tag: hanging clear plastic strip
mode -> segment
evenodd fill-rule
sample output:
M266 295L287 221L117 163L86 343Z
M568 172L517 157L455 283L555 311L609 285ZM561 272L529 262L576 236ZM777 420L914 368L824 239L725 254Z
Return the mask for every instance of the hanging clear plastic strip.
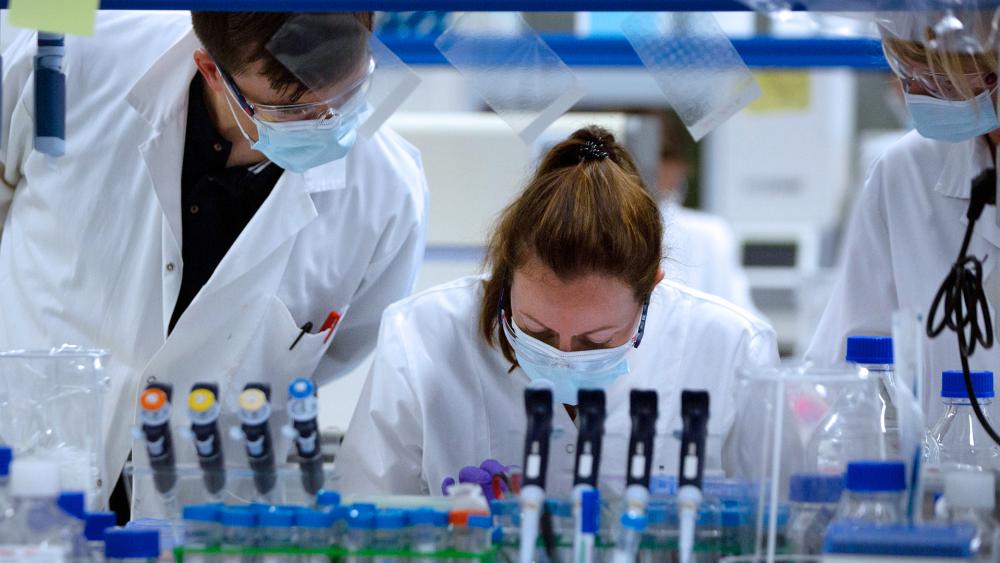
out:
M668 103L681 119L694 139L699 140L761 95L761 91L753 76L730 41L712 15L708 13L669 13L647 14L636 13L622 23L623 32L667 99Z
M572 107L584 94L583 87L573 72L523 19L519 14L513 14L514 21L497 22L474 14L464 14L458 18L450 28L436 40L435 45L493 111L514 129L524 142L531 144L552 123Z

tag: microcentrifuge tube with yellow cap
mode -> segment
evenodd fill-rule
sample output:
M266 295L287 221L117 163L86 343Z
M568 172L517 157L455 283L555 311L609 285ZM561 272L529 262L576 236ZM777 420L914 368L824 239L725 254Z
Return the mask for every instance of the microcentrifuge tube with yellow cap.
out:
M200 466L203 472L203 481L208 492L212 495L216 495L224 488L226 479L224 468L224 460L222 444L218 426L218 421L221 409L218 399L218 386L211 383L194 383L188 398L188 411L195 448Z

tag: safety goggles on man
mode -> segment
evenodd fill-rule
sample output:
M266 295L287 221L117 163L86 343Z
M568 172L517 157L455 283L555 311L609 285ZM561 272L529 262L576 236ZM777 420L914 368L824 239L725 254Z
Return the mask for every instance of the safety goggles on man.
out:
M219 71L239 105L249 116L266 123L282 123L306 121L314 122L318 128L333 128L339 126L344 117L352 114L365 103L375 69L375 60L370 58L364 76L339 91L336 95L321 101L282 105L273 105L250 102L240 91L231 75L219 66Z

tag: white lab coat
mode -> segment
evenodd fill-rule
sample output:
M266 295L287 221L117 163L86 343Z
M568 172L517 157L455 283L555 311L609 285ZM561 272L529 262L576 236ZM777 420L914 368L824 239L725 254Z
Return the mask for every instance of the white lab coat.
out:
M336 486L346 494L441 494L441 481L447 476L457 477L459 468L493 458L507 464L522 464L525 422L523 392L529 380L520 368L513 370L498 348L487 346L478 329L483 277L473 276L435 287L391 306L384 315L373 366L335 465ZM623 480L630 424L628 395L632 387L659 391L658 439L653 470L675 472L680 444L667 434L680 429L680 392L685 389L706 389L711 395L707 468L722 469L722 445L735 419L735 372L739 367L770 364L778 359L774 332L766 324L727 302L664 280L652 293L642 345L629 354L630 372L608 387L606 433L601 476L612 485ZM575 427L564 408L555 407L549 474L550 489L568 493L574 460Z
M914 131L893 144L872 166L848 227L839 271L832 295L807 354L810 359L824 363L843 362L847 335L892 335L892 312L905 309L926 315L936 292L958 254L967 224L966 214L969 203L971 180L989 164L988 150L980 139L954 144L926 139ZM924 383L926 391L924 401L928 425L933 423L942 410L940 401L941 371L961 368L956 337L953 332L947 332L933 340L924 338L925 364ZM996 207L988 205L976 225L969 252L981 259L988 257L984 263L988 299L995 304L1000 297L994 288L999 280L994 272L1000 257L1000 232ZM978 349L970 362L972 369L999 371L1000 365L1000 346L995 345L991 350Z
M740 263L738 242L729 225L723 218L670 203L660 205L664 223L665 256L662 266L668 278L703 292L723 298L747 310L754 311L748 279Z
M65 343L109 349L111 387L104 406L106 468L114 480L134 443L131 436L140 388L153 379L174 384L174 428L187 426L186 397L194 381L219 382L226 407L222 432L237 423L233 414L237 392L249 381L270 382L276 411L272 424L274 438L288 448L280 433L289 380L311 375L321 382L349 371L372 350L385 306L409 293L422 256L427 212L426 182L418 151L388 129L359 141L346 158L300 173L286 172L167 338L167 328L182 280L181 176L189 84L196 71L191 55L199 46L186 13L140 14L110 12L99 15L94 38L67 37L67 155L52 160L32 150L34 34L4 52L2 179L0 190L0 298L0 349L44 348ZM331 310L344 311L350 306L335 338L327 341L317 332ZM193 461L193 444L174 433L179 462ZM227 462L238 463L247 458L237 442L226 443ZM146 491L137 483L135 515L148 513ZM307 320L316 327L290 351L290 346ZM145 457L139 444L135 457L140 464Z

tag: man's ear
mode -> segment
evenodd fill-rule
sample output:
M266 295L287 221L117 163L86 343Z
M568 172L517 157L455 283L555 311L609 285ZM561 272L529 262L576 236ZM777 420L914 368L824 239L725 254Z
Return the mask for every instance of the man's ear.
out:
M194 61L199 72L203 77L205 84L215 92L223 92L226 86L224 82L219 69L213 58L202 48L195 50L193 56Z

